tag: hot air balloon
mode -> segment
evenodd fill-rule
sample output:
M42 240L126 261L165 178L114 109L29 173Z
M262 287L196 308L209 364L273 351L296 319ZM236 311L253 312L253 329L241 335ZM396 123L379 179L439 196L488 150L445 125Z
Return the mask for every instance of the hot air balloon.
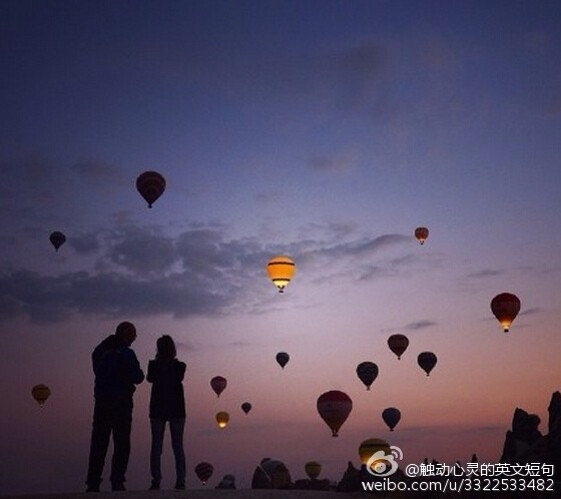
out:
M43 407L46 401L49 397L51 393L49 387L43 384L38 384L33 387L31 391L33 398L39 403L40 407Z
M250 411L252 408L252 407L251 403L247 402L245 402L241 404L241 408L243 412L247 415Z
M322 394L317 401L317 409L321 417L331 429L333 438L338 436L338 431L349 415L352 409L352 401L348 395L340 391L329 391Z
M401 415L400 411L397 408L391 407L385 409L382 414L382 417L384 421L390 429L392 432L394 428L398 423L400 421Z
M501 324L505 333L509 331L510 326L512 322L516 317L520 310L521 304L517 296L510 293L501 293L493 298L491 302L491 308L492 312Z
M288 353L284 352L280 352L276 354L276 359L277 363L281 366L282 370L288 362L290 358Z
M415 230L415 236L421 245L423 245L429 234L429 230L425 227L417 227Z
M229 419L229 415L226 411L221 411L216 414L215 417L217 424L221 429L226 427L228 423Z
M152 208L152 204L160 197L165 190L166 184L164 177L160 173L153 171L146 171L139 176L136 181L136 187L138 191L148 204L148 208Z
M223 392L227 385L227 379L221 376L216 376L211 379L210 384L213 390L217 395L219 397L222 392Z
M356 371L358 377L365 385L367 390L370 390L371 385L377 377L379 372L378 367L375 363L366 361L361 363L357 366Z
M418 355L418 363L421 368L426 372L427 376L429 376L429 374L437 363L437 358L435 354L431 352L423 352Z
M274 256L268 263L266 268L269 277L273 282L273 283L278 289L280 293L283 293L285 286L289 283L295 272L295 263L289 257L283 256Z
M49 239L56 251L65 243L66 239L65 235L61 232L59 231L55 231L50 234Z
M409 340L405 335L399 334L393 334L388 339L388 345L391 351L397 356L399 360L407 348L409 344Z
M197 464L194 469L197 476L201 481L205 485L212 475L214 470L213 465L207 462L202 462Z
M366 465L370 459L376 452L383 451L385 456L391 454L390 445L384 440L376 438L372 438L364 441L360 445L358 451L362 464ZM376 464L375 462L370 464L373 468Z
M315 461L310 461L305 464L305 471L308 477L313 480L317 479L321 472L322 466L319 462Z

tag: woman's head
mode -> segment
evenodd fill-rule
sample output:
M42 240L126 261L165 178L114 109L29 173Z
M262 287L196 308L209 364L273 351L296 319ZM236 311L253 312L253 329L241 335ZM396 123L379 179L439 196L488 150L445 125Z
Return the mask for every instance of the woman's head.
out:
M156 359L174 359L176 356L176 347L174 342L170 335L162 335L157 341L157 348Z

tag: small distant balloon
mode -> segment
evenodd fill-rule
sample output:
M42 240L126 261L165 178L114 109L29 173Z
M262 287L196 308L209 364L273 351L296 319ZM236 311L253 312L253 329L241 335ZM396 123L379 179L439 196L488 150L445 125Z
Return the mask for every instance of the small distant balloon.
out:
M409 344L409 340L405 335L399 334L393 334L388 339L388 345L391 351L397 356L398 360L402 357L401 356L406 350Z
M363 383L366 387L367 390L370 390L370 387L377 377L379 372L378 366L372 362L366 361L361 363L357 366L356 371L358 377Z
M38 384L33 387L31 391L33 397L42 408L49 397L51 393L49 387L43 384Z
M310 461L305 464L305 471L308 477L313 480L317 479L321 472L322 466L319 462L315 461Z
M494 297L491 302L491 308L492 312L500 323L505 333L509 331L511 324L518 314L520 310L521 304L519 298L513 294L504 292Z
M386 424L390 429L390 431L394 431L393 430L400 420L401 414L399 410L393 407L385 409L382 413L382 418Z
M228 423L230 418L228 413L224 411L223 411L216 413L215 417L218 427L222 429L226 427Z
M246 415L251 411L252 407L251 403L247 402L245 402L241 404L241 408L242 410Z
M152 204L162 195L166 187L166 182L164 178L160 173L153 171L146 171L139 176L136 181L136 187L138 191L148 204L148 208L152 208Z
M351 398L343 392L335 390L323 393L317 400L317 409L321 417L332 431L332 436L337 438L339 430L348 417L352 409L353 404Z
M55 231L50 234L49 239L56 251L65 243L66 239L65 235L61 232L59 231Z
M437 358L435 354L431 352L423 352L418 355L418 364L425 372L428 377L437 362Z
M283 370L290 358L289 354L285 352L280 352L276 354L276 360L277 362L281 367Z
M197 476L201 481L204 486L212 475L214 470L213 465L207 462L201 462L195 466L195 472Z
M277 288L279 293L283 293L286 286L291 280L295 272L296 265L293 260L286 256L276 256L271 258L267 265L266 269L269 277Z
M211 379L210 382L211 387L213 390L217 395L219 397L222 392L223 392L227 385L227 379L221 376L216 376Z
M428 228L424 227L417 227L415 230L415 236L421 245L423 245L426 239L428 238L429 232Z

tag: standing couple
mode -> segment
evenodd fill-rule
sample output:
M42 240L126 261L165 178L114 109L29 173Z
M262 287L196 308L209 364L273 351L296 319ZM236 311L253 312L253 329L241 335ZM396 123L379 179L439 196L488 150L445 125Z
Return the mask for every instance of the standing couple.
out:
M95 400L87 480L87 492L98 492L110 438L112 433L114 449L111 466L110 479L113 491L125 490L124 483L130 452L130 437L135 386L144 380L144 375L134 351L130 347L136 338L136 328L131 322L122 322L117 327L115 332L100 343L93 352L92 359L95 381L94 395ZM185 489L185 457L183 447L183 434L185 422L185 405L182 381L185 373L186 365L176 359L176 348L173 340L169 335L164 335L157 340L157 352L154 360L150 361L148 365L147 381L152 383L150 403L150 417L152 440L150 463L152 478L151 491L160 489L161 473L161 457L165 424L169 422L176 467L176 489Z

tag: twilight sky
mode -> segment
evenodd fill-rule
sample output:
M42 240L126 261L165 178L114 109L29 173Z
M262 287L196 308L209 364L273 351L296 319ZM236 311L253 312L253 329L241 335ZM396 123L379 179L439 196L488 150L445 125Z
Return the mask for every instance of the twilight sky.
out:
M136 323L139 337L133 346L145 370L160 334L172 334L186 363L188 487L199 486L192 468L203 459L215 464L211 487L226 473L235 473L239 487L248 487L254 467L264 456L284 460L294 478L301 478L306 460L323 462L322 477L339 480L349 459L357 465L360 441L378 436L402 448L405 462L420 462L424 457L463 462L476 451L481 461L497 461L515 406L538 414L547 432L547 407L552 392L561 388L560 338L561 260L561 4L556 1L214 1L45 1L5 0L0 3L0 163L3 179L0 188L0 382L1 388L0 493L80 491L84 486L93 402L92 349L124 319ZM149 486L148 383L136 390L129 489ZM354 401L353 411L336 440L316 412L316 397L331 389L344 390ZM491 298L504 290L519 295L523 309L505 336L488 308ZM274 254L289 254L297 264L296 277L281 296L266 277L265 264ZM153 168L167 178L166 191L150 211L134 187L137 175ZM357 363L375 361L381 372L369 393L355 375ZM385 344L392 333L407 334L411 345L399 362ZM428 379L415 362L418 352L433 350L440 360ZM32 385L49 384L53 394L42 411L30 396ZM392 434L380 418L383 408L399 407L403 418ZM209 379L224 375L230 384L218 400L210 388ZM47 237L55 229L65 233L68 241L56 254ZM174 480L171 451L166 435L164 483ZM214 413L229 410L232 422L224 431L215 427ZM424 247L413 239L413 229L422 224L431 230ZM292 358L284 371L274 362L277 351L287 351ZM239 405L250 400L253 411L245 417Z

